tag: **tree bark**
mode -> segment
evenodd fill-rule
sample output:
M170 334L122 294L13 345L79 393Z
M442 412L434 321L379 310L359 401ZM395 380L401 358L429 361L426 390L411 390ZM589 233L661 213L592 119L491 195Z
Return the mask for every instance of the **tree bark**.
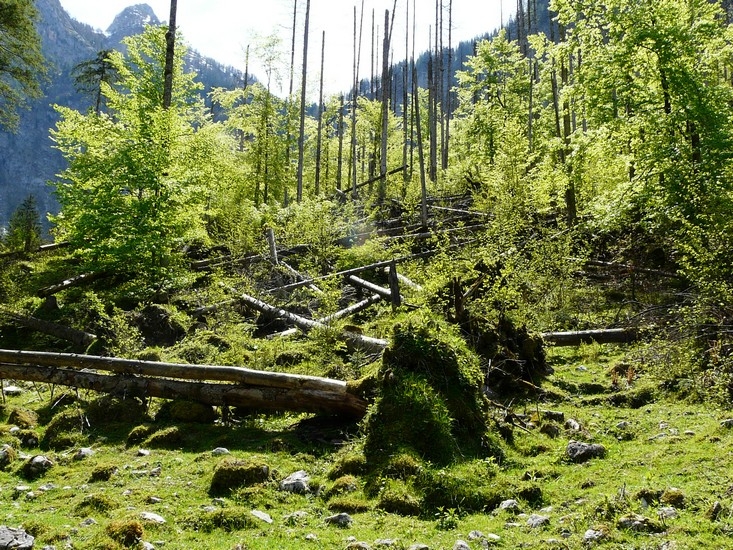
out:
M347 392L345 382L343 391L333 391L305 388L249 387L232 384L196 382L125 375L105 375L68 369L25 365L14 365L0 364L0 378L21 380L69 386L128 397L182 399L218 406L232 406L259 409L345 414L359 419L366 413L367 402Z
M166 52L164 72L163 107L166 110L170 108L172 101L173 75L175 55L176 21L177 13L177 0L171 0L170 9L169 26L166 35Z

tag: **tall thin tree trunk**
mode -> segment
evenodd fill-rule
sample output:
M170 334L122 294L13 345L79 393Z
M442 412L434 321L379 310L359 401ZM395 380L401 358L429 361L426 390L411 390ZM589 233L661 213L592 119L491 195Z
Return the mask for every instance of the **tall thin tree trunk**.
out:
M344 94L340 94L338 124L338 153L337 164L336 185L336 189L340 191L342 190L343 154L344 132L345 128L344 119Z
M402 156L403 172L403 189L402 193L403 199L406 194L409 173L408 166L408 130L409 132L408 107L409 96L408 89L408 74L409 52L409 0L406 4L405 41L405 61L402 75L403 79L402 116L403 124L403 152Z
M176 21L177 13L177 0L171 0L170 9L169 25L166 34L166 51L164 73L163 108L167 110L170 108L172 101L173 75L175 55Z
M303 51L302 81L301 86L300 109L300 119L298 145L297 191L297 202L301 203L303 195L303 169L304 159L305 127L306 96L307 84L307 59L308 55L310 0L306 0L306 6Z
M428 222L427 207L427 190L424 155L420 115L419 96L419 91L416 66L413 59L412 73L413 87L413 101L415 112L415 123L417 134L417 144L420 169L421 195L421 223L423 227L427 227Z
M389 10L385 10L385 22L383 44L382 69L381 120L381 137L380 160L380 178L378 186L378 203L383 203L386 197L387 157L388 132L390 87L389 68L390 30Z
M289 77L289 89L288 96L285 103L286 122L285 159L285 166L290 167L292 135L291 120L292 99L294 87L295 47L296 43L297 19L297 14L298 0L294 0L293 5L292 35L291 42L290 74Z
M448 15L448 52L446 76L445 111L445 132L443 145L442 162L442 169L447 170L449 162L450 123L452 118L453 110L452 79L452 65L453 59L452 36L452 8L453 0L449 0Z
M321 65L319 101L317 132L316 162L315 173L315 192L316 196L320 195L320 185L322 136L323 121L324 103L323 97L324 79L325 47L325 31L323 31L322 36Z
M358 193L357 172L357 146L356 123L356 116L359 93L359 74L363 25L364 5L364 0L362 0L361 11L358 34L357 30L356 7L354 7L354 76L353 98L351 113L351 175L352 194L355 199Z

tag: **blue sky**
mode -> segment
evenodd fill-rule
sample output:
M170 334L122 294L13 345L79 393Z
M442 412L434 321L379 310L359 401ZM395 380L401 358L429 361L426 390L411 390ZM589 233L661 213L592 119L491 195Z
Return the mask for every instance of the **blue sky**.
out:
M294 0L179 0L177 20L179 29L189 44L205 55L243 70L245 65L245 50L247 45L254 46L258 38L276 33L282 37L284 50L289 51ZM354 6L361 11L361 0L311 0L311 10L308 66L311 77L319 72L322 31L326 32L326 65L324 77L327 93L335 93L348 89L352 78L353 35L353 20ZM453 0L453 41L466 40L499 27L502 13L505 21L515 0ZM142 2L132 0L60 0L63 7L76 19L102 30L107 28L116 14L129 5ZM371 50L372 10L379 30L384 26L384 9L392 9L395 0L364 0L364 25L360 74L368 76ZM416 33L416 50L420 52L428 48L430 30L435 18L435 0L414 0L417 14ZM406 1L412 13L413 0L397 0L393 45L395 61L404 58L405 39L404 34ZM147 0L161 21L169 18L170 0ZM299 12L297 27L302 29L303 23L306 0L298 0ZM255 59L251 55L249 68L262 79ZM289 52L283 56L283 66L289 66ZM298 67L302 61L296 53L296 63ZM447 29L443 39L447 46ZM444 23L447 28L447 8ZM302 30L298 42L302 45ZM443 0L446 8L449 0Z

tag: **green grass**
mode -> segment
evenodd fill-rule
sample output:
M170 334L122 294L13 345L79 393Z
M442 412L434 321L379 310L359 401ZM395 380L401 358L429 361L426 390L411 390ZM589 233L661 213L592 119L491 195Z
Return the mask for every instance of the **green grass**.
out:
M143 421L89 425L77 445L45 452L57 464L37 481L22 478L20 458L0 473L0 498L8 504L0 513L0 524L25 527L37 537L37 546L73 544L74 548L121 548L120 530L135 530L138 519L143 525L144 539L167 549L244 547L248 549L345 548L349 536L373 545L378 539L396 539L399 549L421 541L433 548L451 548L457 539L467 540L471 531L500 535L499 548L582 548L585 531L593 528L605 534L593 547L634 549L657 548L671 540L680 548L728 548L733 530L733 431L719 425L731 412L702 404L680 402L656 392L654 401L637 408L608 405L607 397L650 383L642 373L612 388L611 367L624 359L626 348L609 346L598 349L549 350L555 372L545 384L554 400L516 400L512 409L536 427L513 429L513 442L504 444L504 457L487 460L472 458L439 468L409 455L397 457L383 479L369 479L360 473L362 437L355 429L344 449L324 442L302 423L309 415L251 415L230 426L178 424L178 445L151 448L149 456L138 456L141 444L127 445L127 435ZM270 480L239 488L221 497L209 493L214 470L226 457L214 456L210 451L223 445L231 450L230 458L269 465ZM607 457L575 465L563 458L570 438L605 445ZM6 410L22 407L40 412L41 420L52 396L45 386L29 387L20 397L7 397ZM278 481L300 468L310 473L316 494L298 495L278 491ZM533 530L526 526L526 517L495 509L498 501L516 498L523 514L541 513L550 517L549 525ZM662 533L636 532L620 527L619 519L634 513L648 517ZM326 516L348 509L355 522L345 529L325 524ZM678 504L676 518L659 520L658 513L666 498ZM582 425L579 433L571 430L546 410L562 413ZM81 444L93 447L95 455L80 462L72 457ZM164 516L166 524L156 525L139 519L144 510ZM446 504L430 507L430 487L437 487ZM94 471L117 468L108 480L89 481ZM254 508L270 514L273 524L264 523L249 514ZM552 421L560 430L557 436L546 435L539 427ZM601 383L607 390L587 396L581 389ZM7 424L0 427L2 442L14 442ZM174 426L150 422L153 433L162 432ZM715 520L708 517L715 501L722 506ZM20 452L31 456L45 451L23 448ZM30 485L33 497L15 488ZM36 428L41 440L47 423ZM305 515L296 519L288 516L301 510ZM412 508L417 501L421 507L417 516ZM318 542L307 542L308 535L315 535ZM82 525L88 517L96 523ZM159 476L150 475L159 466Z

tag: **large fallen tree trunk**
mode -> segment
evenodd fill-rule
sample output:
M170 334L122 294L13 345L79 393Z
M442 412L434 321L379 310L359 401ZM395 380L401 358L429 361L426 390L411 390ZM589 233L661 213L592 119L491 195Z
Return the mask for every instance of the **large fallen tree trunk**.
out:
M614 343L630 343L639 340L640 334L637 329L621 328L614 329L606 329L579 331L557 332L551 332L540 334L545 343L556 346L577 346L582 344L597 343L601 344Z
M122 374L150 376L202 381L223 381L246 385L293 389L303 389L341 393L346 393L346 383L341 381L312 376L262 371L233 366L183 364L145 361L86 355L0 349L0 363L18 365L34 365L46 367L102 370Z
M261 409L344 414L358 418L363 416L366 410L366 402L351 394L312 389L249 387L231 384L218 384L124 375L105 375L68 369L21 365L0 364L0 378L64 385L106 393L143 398L152 397L189 400L219 406L231 406Z
M97 339L96 335L79 330L40 319L34 317L13 312L9 310L2 308L0 314L10 319L20 325L38 332L40 332L71 343L78 346L87 347Z

